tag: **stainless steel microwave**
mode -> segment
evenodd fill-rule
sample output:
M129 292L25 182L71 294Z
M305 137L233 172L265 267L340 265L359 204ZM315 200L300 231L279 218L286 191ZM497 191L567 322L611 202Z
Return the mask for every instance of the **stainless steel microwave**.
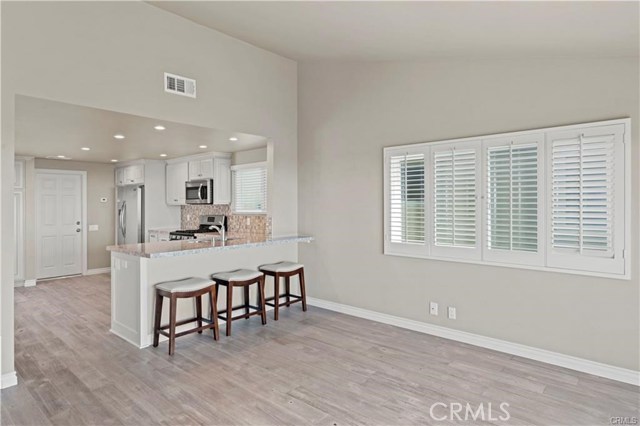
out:
M204 179L202 180L192 180L185 183L186 204L213 204L213 180L209 179Z

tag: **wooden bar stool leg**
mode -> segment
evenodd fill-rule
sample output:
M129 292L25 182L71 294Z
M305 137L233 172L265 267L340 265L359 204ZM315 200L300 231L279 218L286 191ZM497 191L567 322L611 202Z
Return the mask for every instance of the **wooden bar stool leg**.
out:
M202 297L200 296L196 296L196 315L197 319L196 324L197 322L197 327L202 327ZM202 334L202 330L198 330L198 334Z
M161 325L162 310L163 302L163 298L156 289L155 319L154 324L154 332L153 347L158 347L159 341L159 332Z
M262 324L265 325L267 321L266 315L265 286L265 277L263 274L263 276L259 278L259 284L258 282L259 287L260 301L261 314Z
M227 294L226 317L226 336L231 336L231 329L233 312L232 309L233 287L230 281L227 285Z
M290 294L291 296L290 287L290 276L286 275L288 276L285 276L285 281L286 301L286 306L288 307L290 304Z
M249 292L249 285L245 285L243 291L244 289L244 298L245 314L249 315L250 310L249 305L250 305ZM248 315L244 320L248 320L249 319Z
M217 285L211 287L209 294L210 307L211 319L214 324L213 330L214 340L219 340L218 314L217 309Z
M175 350L176 318L176 310L177 298L173 293L170 298L170 325L169 330L170 328L169 335L169 355L173 355Z
M279 308L280 292L279 288L280 281L280 277L278 273L276 272L274 276L274 320L277 321L279 317Z
M307 311L306 295L305 282L304 273L304 269L301 269L299 275L300 287L302 302L303 311Z

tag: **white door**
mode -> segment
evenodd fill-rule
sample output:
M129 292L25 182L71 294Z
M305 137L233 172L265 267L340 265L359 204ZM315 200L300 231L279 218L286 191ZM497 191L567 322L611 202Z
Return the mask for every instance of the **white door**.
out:
M43 172L36 175L36 274L38 279L78 274L82 273L82 178L80 174L50 173Z

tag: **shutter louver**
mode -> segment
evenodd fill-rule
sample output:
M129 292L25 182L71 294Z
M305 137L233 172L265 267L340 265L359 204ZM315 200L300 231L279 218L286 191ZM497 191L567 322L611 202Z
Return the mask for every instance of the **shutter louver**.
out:
M435 246L472 248L476 246L476 218L477 214L476 197L476 149L448 149L434 152L434 195L434 242Z
M556 250L607 257L613 256L614 182L614 135L598 135L590 137L579 135L572 138L554 140L552 148L552 247Z
M538 252L538 149L537 144L516 145L510 144L505 146L489 147L487 151L487 246L490 250L500 250L530 252Z
M233 203L235 212L246 213L266 213L267 209L267 175L265 166L255 168L245 168L233 170Z
M391 243L418 244L424 244L425 240L425 158L424 154L404 154L390 157L389 171L390 217L389 230Z

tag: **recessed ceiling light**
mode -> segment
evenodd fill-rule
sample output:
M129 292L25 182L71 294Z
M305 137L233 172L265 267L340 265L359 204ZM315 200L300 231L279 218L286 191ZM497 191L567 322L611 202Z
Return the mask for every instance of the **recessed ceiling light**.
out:
M57 158L63 159L67 157L64 155L59 155L58 154Z
M167 157L167 154L163 154L165 153L161 154L160 153L160 157Z
M238 138L236 137L232 137L228 139L231 141L238 141Z
M202 149L206 149L207 147L207 145L200 145L199 148Z
M90 151L90 148L88 147L82 147L81 150L86 151Z
M118 160L116 159L111 159L110 161L114 163L118 162Z
M165 127L161 125L158 125L154 126L155 131L156 130L160 130L159 131L165 130Z
M115 134L113 137L116 139L125 139L125 136L121 134Z

